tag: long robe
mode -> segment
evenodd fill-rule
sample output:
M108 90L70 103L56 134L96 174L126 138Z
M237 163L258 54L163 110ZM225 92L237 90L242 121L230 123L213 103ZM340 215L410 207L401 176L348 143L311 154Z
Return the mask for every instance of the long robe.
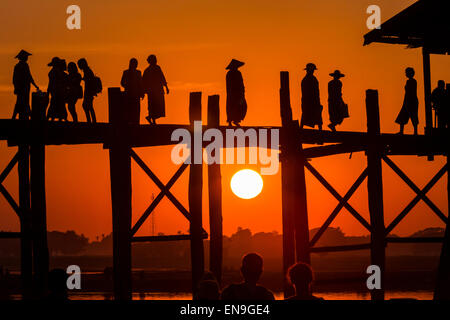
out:
M226 82L227 98L226 102L227 122L233 121L238 123L244 119L246 115L247 111L247 103L245 97L245 88L242 75L239 70L229 70L226 76Z
M122 76L121 83L125 90L125 97L128 110L127 113L129 123L139 124L140 116L140 99L143 95L142 79L141 70L131 70L129 69L124 71Z
M339 79L334 79L328 82L328 103L329 119L332 125L336 125L341 124L344 118L348 117L347 111L345 107L345 104L342 98L342 83Z
M157 119L165 116L165 97L164 88L167 84L165 77L159 65L150 65L144 72L142 80L144 93L147 93L148 101L148 107L149 117L153 119Z
M397 117L395 122L401 125L405 125L410 120L415 127L418 123L418 108L417 87L417 83L415 79L412 78L407 80L405 87L405 93L402 107Z
M47 92L51 96L50 103L47 115L47 118L58 119L67 119L67 111L65 106L67 95L67 74L63 71L57 68L52 68L48 75L49 81Z
M29 66L25 61L19 61L14 68L13 77L14 92L17 96L17 100L14 109L13 117L18 114L20 119L28 119L30 115L30 91L31 83L34 82L30 71Z
M319 86L318 82L315 76L311 74L307 74L303 79L301 83L302 94L301 103L302 113L301 124L312 127L316 125L322 125L322 115L321 115L323 107L320 103Z

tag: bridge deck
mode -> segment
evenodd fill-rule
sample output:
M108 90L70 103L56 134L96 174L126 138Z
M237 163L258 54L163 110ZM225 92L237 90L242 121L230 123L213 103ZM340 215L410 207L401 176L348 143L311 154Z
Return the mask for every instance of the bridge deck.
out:
M5 119L0 119L0 140L6 140L9 146L16 146L20 144L29 144L37 139L47 145L62 145L103 144L107 147L114 138L113 127L108 123L99 123L95 124L63 122L39 122ZM362 151L366 150L368 144L375 141L365 132L349 132L343 131L335 132L310 129L298 129L299 143L320 145L319 146L305 149L306 157L320 157L335 154ZM384 133L376 137L376 142L387 154L400 155L447 155L448 143L446 132L440 132L432 136L418 135L401 135ZM174 145L179 142L170 140L172 133L175 129L182 128L192 132L192 126L185 124L162 124L158 125L130 125L127 130L131 147ZM246 126L240 128L244 130L251 129L257 130L262 129L282 129L278 126ZM219 129L225 137L228 126L220 126ZM259 141L252 145L246 140L246 147L259 146ZM268 136L267 146L271 146L270 133ZM209 127L203 126L203 132ZM210 142L204 142L206 146Z

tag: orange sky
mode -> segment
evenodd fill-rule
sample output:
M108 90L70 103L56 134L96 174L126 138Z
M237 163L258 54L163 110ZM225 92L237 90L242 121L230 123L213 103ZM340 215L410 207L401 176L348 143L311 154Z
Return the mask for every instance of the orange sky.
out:
M206 95L221 94L221 120L225 119L225 67L232 57L247 62L242 69L249 108L243 125L279 125L279 70L291 71L292 104L295 118L300 117L300 99L299 84L306 62L315 62L319 69L316 74L320 83L321 99L325 107L323 118L327 124L326 84L333 69L339 69L347 75L343 80L345 101L349 104L350 116L338 130L365 130L364 91L369 88L379 90L383 132L397 131L394 121L403 99L404 70L408 65L416 68L420 102L420 127L424 125L422 72L420 50L408 50L400 46L374 44L364 48L362 35L366 33L367 5L378 4L381 8L382 22L415 1L408 0L397 1L265 0L214 0L136 0L130 1L78 0L82 15L82 30L72 31L66 29L66 9L73 1L19 1L3 0L0 4L0 118L10 117L15 99L11 83L14 55L22 48L33 53L30 64L35 81L44 89L47 85L48 63L54 55L70 61L86 57L95 73L102 77L104 88L118 86L122 71L127 68L129 58L137 57L142 71L146 66L145 58L151 53L156 54L172 91L166 98L166 117L160 123L188 123L188 96L190 91L202 91L204 95L204 116L206 116ZM91 238L111 232L111 215L108 153L99 146L47 147L47 201L49 230L75 230ZM232 174L243 166L222 166L224 197L224 234L233 233L238 226L249 227L253 231L281 231L281 196L279 175L263 177L265 184L261 195L252 200L242 200L232 194L229 185ZM363 170L366 161L363 154L354 154L351 160L347 155L315 160L311 163L343 194ZM387 223L406 206L415 194L385 166L385 213ZM338 202L308 174L307 178L310 227L319 227ZM410 175L419 187L423 187L445 162L440 156L433 163L417 157L395 157L395 161ZM166 198L156 209L156 232L173 233L187 230L188 224ZM138 218L148 204L152 193L159 191L137 167L133 166L133 199L134 221ZM443 225L421 202L395 230L396 234L405 235L429 226ZM170 148L137 149L164 183L168 180L177 167L169 163ZM432 84L440 78L450 82L450 58L439 56L432 56ZM4 199L0 197L0 230L18 230L18 221ZM332 225L342 227L347 234L364 234L365 230L344 210ZM446 183L444 178L428 195L447 214ZM366 192L364 184L350 202L368 220ZM107 89L94 103L100 121L107 121ZM173 188L174 192L187 207L187 172ZM6 142L0 142L0 167L4 167L16 150L6 148ZM4 182L13 195L17 195L16 171ZM207 227L207 192L204 188L204 219ZM152 226L145 224L140 235L149 234ZM142 123L147 108L145 100L142 105ZM80 101L76 107L82 120L83 116Z

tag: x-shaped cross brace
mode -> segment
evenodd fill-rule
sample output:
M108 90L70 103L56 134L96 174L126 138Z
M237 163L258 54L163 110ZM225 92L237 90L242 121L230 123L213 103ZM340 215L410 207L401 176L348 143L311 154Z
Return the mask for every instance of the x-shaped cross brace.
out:
M343 198L326 180L309 162L305 162L305 166L318 180L339 202L336 207L318 231L310 242L310 246L313 247L317 242L338 214L344 206L369 232L371 230L371 226L348 202L351 197L367 176L368 172L367 168L364 170L347 192Z
M148 207L130 231L133 237L148 217L156 207L165 195L169 199L182 214L190 221L191 217L189 212L176 198L170 191L170 189L188 166L188 164L184 163L181 165L166 185L164 185L148 166L144 162L133 150L130 150L130 155L135 161L143 170L158 187L161 190L157 197L153 200L149 207ZM205 234L207 232L203 230Z
M388 166L395 172L396 172L403 181L416 193L415 197L390 224L386 229L386 235L388 235L401 221L414 207L422 199L445 224L447 222L447 218L442 212L425 194L439 181L439 179L443 176L447 170L447 165L444 165L434 177L430 181L423 189L418 188L407 176L391 159L386 156L383 156L383 159Z
M20 210L19 206L11 195L3 185L3 182L12 170L19 160L20 156L20 152L17 152L0 175L0 193L1 193L18 216L20 217Z

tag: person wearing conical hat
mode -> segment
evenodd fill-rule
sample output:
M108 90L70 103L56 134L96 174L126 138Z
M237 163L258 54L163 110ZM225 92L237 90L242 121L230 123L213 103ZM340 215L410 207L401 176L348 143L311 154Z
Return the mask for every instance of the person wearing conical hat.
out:
M49 81L47 92L51 96L49 108L47 114L47 120L53 120L57 119L62 120L67 120L67 111L65 107L65 103L67 83L66 74L64 70L64 60L57 57L54 57L48 66L52 67L48 75Z
M317 70L316 65L312 63L308 63L305 68L306 74L301 83L302 96L301 101L302 114L301 121L301 129L305 125L313 128L317 125L319 129L322 130L322 111L323 107L320 103L319 86L318 81L314 75L314 71Z
M336 131L335 127L343 122L344 118L348 117L348 107L344 102L342 96L342 83L339 79L345 76L338 70L333 71L335 72L328 74L334 78L328 83L328 107L330 124L328 126L332 131Z
M17 98L13 114L12 119L16 119L18 114L20 120L28 120L30 116L30 90L31 84L38 90L40 89L36 84L31 74L29 66L27 62L28 58L31 54L24 50L21 50L15 57L20 61L15 65L13 75L14 94L18 97Z
M238 69L246 63L233 59L226 68L228 71L226 77L226 84L227 98L226 103L227 121L230 126L234 125L239 126L241 121L245 118L247 110L247 103L245 97L245 88L242 75Z

